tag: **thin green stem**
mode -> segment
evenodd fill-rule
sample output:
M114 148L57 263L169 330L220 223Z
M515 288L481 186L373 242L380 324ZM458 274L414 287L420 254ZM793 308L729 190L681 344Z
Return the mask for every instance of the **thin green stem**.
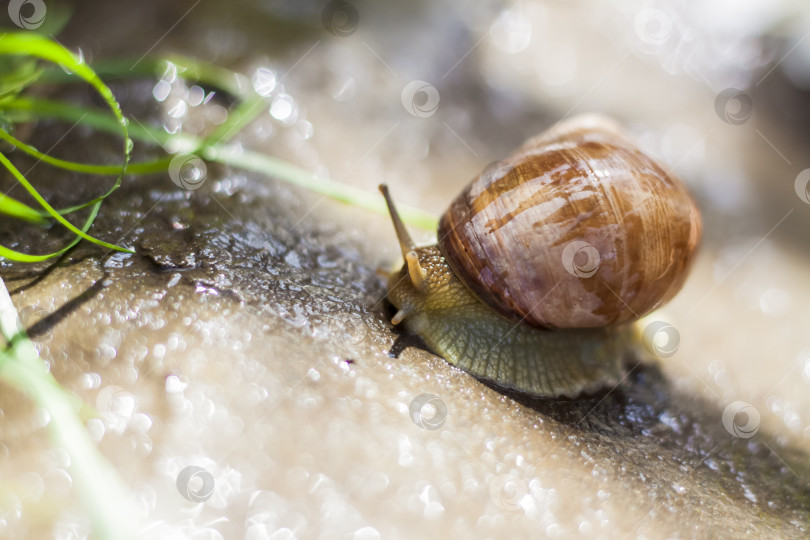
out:
M248 150L233 153L224 145L218 144L206 147L202 139L185 134L171 135L161 129L135 124L130 126L130 136L136 140L192 149L192 152L200 152L203 158L229 165L262 173L342 202L355 205L383 215L387 215L387 208L382 197L375 193L327 179L319 178L309 171L285 161L265 154ZM116 129L114 120L107 114L100 111L84 109L59 102L26 98L17 98L3 105L8 112L16 112L18 121L46 117L56 118L69 122L80 122L96 129L112 132ZM434 232L439 222L434 215L412 206L400 205L399 209L403 220L410 225Z
M15 146L24 152L50 165L74 172L98 175L113 175L120 174L122 169L121 165L103 165L85 164L56 158L43 153L31 146L17 139L0 126L0 139L4 140ZM159 172L167 169L171 158L162 159L139 163L129 163L126 172L132 174L143 174Z
M10 195L0 194L0 213L4 214L40 225L47 225L48 221L44 218L40 212L9 196Z
M248 97L252 90L244 77L226 68L197 59L181 55L172 54L162 57L148 57L138 62L135 68L131 67L137 62L136 58L119 58L94 62L91 67L102 77L111 75L122 79L158 76L172 65L176 67L179 74L187 80L199 81L207 85L215 87L241 99ZM40 80L48 82L67 83L73 83L77 81L60 69L49 69L44 72Z
M4 154L0 152L0 164L7 168L15 178L29 193L48 213L53 218L69 230L78 236L92 242L112 250L134 253L133 251L98 239L91 236L68 221L45 200L30 183L8 159ZM99 200L93 204L99 205L102 200ZM103 198L109 195L109 191Z
M133 510L127 496L127 492L112 466L106 461L88 435L79 418L77 408L81 402L62 388L49 372L34 346L25 334L5 284L0 277L0 333L7 342L0 352L0 380L23 391L40 407L46 410L51 418L47 428L55 443L66 450L70 456L70 470L77 490L92 520L95 535L99 538L112 539L127 538L131 536Z
M82 237L77 235L70 243L58 251L43 255L33 255L13 250L4 246L0 246L0 257L27 263L41 262L63 254L80 242ZM87 232L95 219L100 208L100 201L90 208L90 212L82 228L82 232Z
M127 123L114 96L109 88L90 67L74 54L55 41L36 33L20 32L0 34L0 55L9 55L13 57L32 57L48 61L61 66L91 85L101 96L110 109L118 131L122 134L124 157L123 164L117 172L115 183L109 191L102 196L77 207L91 207L89 220L81 230L68 221L45 200L11 162L0 152L0 162L29 193L51 217L79 237L114 250L130 252L132 251L94 238L86 234L97 214L101 201L119 187L130 158L132 142L128 134ZM0 255L17 260L31 261L31 257L2 246ZM17 212L29 213L31 208L22 209L23 203L12 199L1 208L16 207ZM52 257L57 256L74 245L74 241L65 248L48 255ZM5 99L2 105L6 105L11 100ZM36 259L44 256L32 256Z

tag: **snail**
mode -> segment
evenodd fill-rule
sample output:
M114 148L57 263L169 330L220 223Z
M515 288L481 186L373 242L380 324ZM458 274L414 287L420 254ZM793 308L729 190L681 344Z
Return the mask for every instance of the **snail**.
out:
M508 158L477 177L458 195L440 219L436 245L416 247L399 215L386 185L381 186L405 262L401 269L388 274L387 299L397 310L391 322L422 338L427 346L454 366L497 386L540 397L576 397L619 382L642 337L637 321L673 297L684 283L699 244L702 223L698 209L684 184L645 155L612 119L589 114L569 120L528 141Z

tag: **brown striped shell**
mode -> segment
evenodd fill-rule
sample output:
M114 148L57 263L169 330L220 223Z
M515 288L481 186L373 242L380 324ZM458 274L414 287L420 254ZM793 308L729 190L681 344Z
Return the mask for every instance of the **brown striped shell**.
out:
M540 328L581 328L606 326L642 317L674 296L683 284L700 239L701 222L697 206L684 185L637 148L612 121L596 116L586 116L567 121L526 143L498 167L492 167L464 189L441 218L438 232L439 246L454 272L480 299L505 316Z

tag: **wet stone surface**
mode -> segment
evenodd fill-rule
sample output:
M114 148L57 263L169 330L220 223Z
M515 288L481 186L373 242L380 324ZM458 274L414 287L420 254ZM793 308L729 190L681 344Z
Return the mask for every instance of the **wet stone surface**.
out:
M810 507L807 456L761 431L754 440L733 436L723 427L719 406L676 389L654 363L637 366L618 390L578 400L535 400L490 389L423 350L417 340L397 335L385 320L383 283L375 270L396 258L388 249L381 259L360 235L347 236L329 220L347 208L325 201L319 216L301 221L299 209L315 203L310 196L258 178L222 195L212 185L194 192L176 192L164 177L131 181L104 209L99 224L111 231L134 230L124 240L137 254L112 254L84 244L56 264L37 269L9 266L2 271L18 307L52 313L35 324L34 338L58 380L100 411L100 419L88 419L87 427L133 488L149 537L214 529L225 536L266 533L285 528L300 537L374 537L412 537L416 535L530 535L539 528L547 537L588 536L805 537ZM49 452L38 415L8 391L2 398L6 466L53 476L55 468L30 457ZM174 478L189 463L212 472L217 483L211 500L197 506L177 495ZM430 423L426 409L412 411L411 402L428 392L445 406L443 422ZM132 192L146 189L148 214L131 210ZM383 218L367 217L382 228Z
M700 257L683 291L667 308L681 335L677 355L658 362L646 357L615 390L577 400L537 400L498 391L457 370L390 326L379 268L389 269L400 257L389 220L314 196L267 177L208 163L206 183L194 192L178 188L166 174L131 178L104 204L92 234L135 249L132 255L108 252L83 242L59 261L29 266L0 262L0 272L44 360L60 383L88 404L81 414L89 433L129 487L143 538L318 538L803 538L810 534L810 354L805 350L810 300L805 237L808 213L791 189L795 175L753 129L773 135L768 123L727 126L713 114L715 91L655 66L669 61L621 45L632 39L636 14L599 4L536 6L498 31L502 7L469 10L447 3L420 3L417 10L383 13L364 3L358 33L344 40L322 29L320 7L296 2L278 14L245 5L204 3L194 11L179 3L147 2L131 12L138 36L121 40L119 14L129 7L109 2L81 2L63 41L97 56L140 55L162 39L156 51L183 51L260 78L269 109L234 141L371 192L384 179L398 200L439 212L473 175L570 111L599 110L636 124L646 143L690 184L704 212L706 236ZM15 388L0 391L0 479L0 538L85 537L90 526L77 501L67 453L50 445L46 428L50 420ZM203 134L226 100L175 118L169 112L191 100L182 80L158 103L153 80L122 86L125 112L150 125ZM110 181L54 172L15 153L9 155L48 199L67 207L102 193ZM121 141L78 127L56 147L55 155L89 163L118 163ZM63 246L69 236L1 220L0 239L13 249L41 253ZM442 96L437 115L425 119L405 110L401 91L413 79L433 80ZM68 126L45 120L17 134L42 149L54 148ZM203 468L215 482L209 498L196 502L179 479L189 465ZM61 98L87 103L86 91L59 88ZM138 142L133 162L162 156ZM796 164L805 149L774 141Z

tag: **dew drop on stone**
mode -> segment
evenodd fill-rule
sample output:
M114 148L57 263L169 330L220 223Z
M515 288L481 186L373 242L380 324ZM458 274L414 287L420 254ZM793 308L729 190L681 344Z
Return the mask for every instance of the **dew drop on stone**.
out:
M806 382L810 383L810 351L804 351L801 356L805 358L803 362L803 368L802 373L804 378Z
M744 486L743 493L746 499L747 499L753 503L757 503L757 499L756 495L752 492L749 486Z
M175 375L169 375L166 379L165 388L167 393L175 394L178 393L182 393L185 388L187 387L188 383L181 381L179 377Z
M296 251L292 250L285 255L284 259L285 263L294 268L301 268L300 257Z
M296 125L297 128L301 136L305 141L311 139L314 133L314 127L312 123L308 121L304 120L300 120Z
M86 425L88 433L92 439L96 442L100 442L104 436L106 428L104 424L100 419L96 418L92 418L87 421Z
M40 475L32 472L27 472L20 477L18 481L23 488L22 493L25 493L25 500L28 502L37 501L41 498L45 491L45 483Z
M109 385L101 390L96 399L96 408L104 421L107 428L118 433L122 433L127 427L135 410L135 399L133 395L122 388L114 385Z
M331 86L330 91L332 97L335 101L342 102L349 101L355 96L356 90L356 82L353 76L346 76L345 78L339 79L334 81Z
M759 299L759 307L763 314L774 317L778 317L784 314L789 310L791 301L790 297L786 291L779 289L771 288L764 292Z
M380 533L373 527L364 527L355 531L353 536L353 540L379 540L381 537Z
M437 502L430 502L425 506L424 515L425 519L432 520L439 520L444 513L444 507L441 503Z
M131 424L131 427L136 431L141 433L145 433L150 430L153 424L152 418L148 414L142 413L136 413L133 417Z
M45 481L49 495L63 498L67 498L70 494L72 486L72 478L68 472L63 469L58 468L49 472L46 476Z
M50 423L51 419L51 415L46 409L42 408L38 408L36 411L34 420L33 424L37 427L46 427Z
M82 375L81 382L82 388L87 390L99 388L101 384L101 377L99 373L89 372Z
M91 528L88 519L68 511L62 511L58 517L51 530L51 535L54 540L72 540L78 538L85 538L89 537Z
M521 13L516 9L503 11L491 26L490 35L496 47L505 53L510 54L515 54L521 52L527 48L531 42L532 32L532 25L528 18Z
M174 273L168 282L166 287L169 288L173 287L179 283L182 277L180 273Z

